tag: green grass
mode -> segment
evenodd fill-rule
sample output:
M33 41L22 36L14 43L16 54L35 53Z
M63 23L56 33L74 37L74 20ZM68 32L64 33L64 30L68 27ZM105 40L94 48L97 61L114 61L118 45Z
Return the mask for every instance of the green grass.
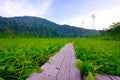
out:
M24 80L34 72L40 72L42 71L40 68L43 64L49 60L50 56L54 55L57 51L58 51L66 44L70 42L74 42L75 52L76 50L76 55L78 63L78 68L80 69L82 76L85 75L89 75L89 78L92 78L94 74L97 73L101 73L115 75L120 76L120 41L109 40L105 40L98 38L70 38L72 39L64 38L66 39L60 38L54 38L44 39L34 38L24 39L16 38L14 39L0 39L0 79L3 80Z
M36 38L33 38L29 39L0 39L0 78L4 80L4 79L6 80L10 79L8 80L23 80L28 77L28 76L34 72L41 72L40 66L41 66L48 60L50 56L54 55L57 51L67 43L67 40L63 39L42 39Z
M80 59L78 63L80 63L77 65L81 65L81 68L79 68L81 71L82 75L88 75L88 73L89 71L93 73L100 73L113 75L120 76L120 41L108 40L104 40L97 38L98 39L92 38L87 39L83 38L78 38L80 39L76 39L74 44L76 53L77 59Z

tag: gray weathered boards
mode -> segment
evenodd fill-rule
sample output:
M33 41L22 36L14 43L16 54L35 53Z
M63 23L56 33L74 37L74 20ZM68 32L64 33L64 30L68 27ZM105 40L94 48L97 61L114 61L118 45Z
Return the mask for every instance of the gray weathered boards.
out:
M80 80L80 73L78 69L76 67L76 58L74 54L75 52L74 53L74 48L72 43L65 45L57 54L50 58L51 59L47 62L41 67L44 71L41 73L34 73L28 78L25 80Z
M99 74L94 75L96 76L96 80L120 80L120 77L116 76L107 75ZM88 80L88 79L87 75L85 78L84 76L84 80Z

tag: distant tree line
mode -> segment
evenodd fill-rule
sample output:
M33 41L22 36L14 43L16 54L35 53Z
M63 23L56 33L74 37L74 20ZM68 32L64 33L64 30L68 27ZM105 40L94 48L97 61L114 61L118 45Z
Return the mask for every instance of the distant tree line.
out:
M17 36L30 37L34 36L32 37L41 37L45 38L54 37L89 37L91 35L96 35L100 34L99 31L87 29L77 27L66 25L60 25L45 19L36 17L25 16L23 17L9 17L11 18L0 17L0 37L15 37Z

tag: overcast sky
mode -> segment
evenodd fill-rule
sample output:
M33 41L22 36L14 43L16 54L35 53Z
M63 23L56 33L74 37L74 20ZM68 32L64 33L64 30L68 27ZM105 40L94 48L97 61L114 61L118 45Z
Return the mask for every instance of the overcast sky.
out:
M95 24L96 29L99 29L108 28L108 26L114 22L116 22L120 21L120 0L0 0L0 16L6 17L23 16L33 16L45 18L59 24L66 24L79 27L87 28L92 29L92 20L91 15L94 14L95 14Z

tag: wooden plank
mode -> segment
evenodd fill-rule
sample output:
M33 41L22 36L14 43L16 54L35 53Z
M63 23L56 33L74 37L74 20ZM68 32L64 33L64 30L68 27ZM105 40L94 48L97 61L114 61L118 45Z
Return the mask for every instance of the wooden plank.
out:
M120 80L120 77L116 76L107 75L97 74L96 75L96 80ZM83 79L84 80L88 80L88 76L84 76Z
M33 73L30 77L25 80L56 80L54 77L50 76L50 77L43 74Z
M74 47L72 46L70 46L71 54L71 59L70 72L70 80L80 80L81 79L80 75L80 71L76 68L76 56L73 54L75 54Z
M64 56L65 56L64 52L64 48L62 48L59 53L58 53L52 57L51 57L49 61L48 59L48 63L47 61L43 66L40 67L45 71L48 70L50 68L52 67L50 66L54 64L54 62L59 62L61 65L61 62ZM59 68L59 63L58 66ZM61 53L62 53L62 54L61 55Z
M120 80L120 77L116 76L112 76L110 75L108 76L112 78L112 80Z
M106 75L96 74L96 78L99 80L120 80L120 77L116 76Z
M57 76L57 80L70 80L70 73L69 75L70 69L70 60L71 62L70 58L69 49L69 44L65 49L65 54L66 54L62 64L59 72Z
M56 77L57 74L60 68L60 65L62 64L62 60L63 60L64 56L66 56L63 54L63 55L60 55L61 56L57 55L57 56L55 56L52 59L50 59L50 62L47 62L48 65L47 66L42 67L45 71L43 73L47 75ZM49 69L46 69L46 67L49 67ZM49 64L51 64L50 66ZM46 70L45 69L46 69Z
M96 74L96 76L97 80L112 80L106 75Z
M59 53L58 53L52 57L51 57L49 61L47 62L41 67L44 71L41 73L34 73L28 78L25 80L80 80L80 73L78 69L76 67L76 58L74 54L74 50L73 45L72 43L65 45L65 47L61 49Z

